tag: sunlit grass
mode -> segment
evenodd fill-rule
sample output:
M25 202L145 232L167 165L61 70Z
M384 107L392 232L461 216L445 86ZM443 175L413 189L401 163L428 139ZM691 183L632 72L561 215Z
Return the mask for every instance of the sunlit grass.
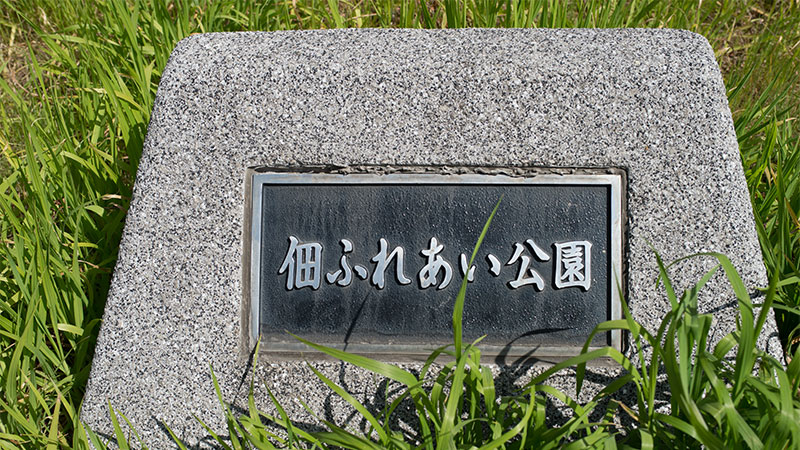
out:
M779 314L800 304L798 222L800 211L799 175L800 5L795 1L769 3L749 1L714 2L678 1L574 2L491 0L408 2L389 0L342 2L331 0L288 0L257 2L249 0L200 1L114 0L61 1L0 0L0 187L0 239L4 240L0 261L0 388L0 441L24 447L85 447L77 416L133 183L159 77L174 45L188 34L213 31L305 29L345 27L666 27L688 29L704 35L712 45L723 69L767 269L778 278L776 298Z
M226 420L228 438L223 439L203 424L217 444L224 447L229 439L234 448L289 448L410 449L479 448L483 449L566 448L795 448L800 445L800 356L787 366L755 346L774 299L776 279L767 292L764 307L756 312L747 289L729 259L718 252L691 256L715 258L719 264L683 293L674 291L667 267L656 253L660 282L672 307L654 332L636 321L623 301L624 318L600 323L587 339L581 354L548 368L510 396L498 393L490 367L481 363L480 338L466 345L462 340L462 318L469 281L464 277L453 310L453 343L432 351L419 373L295 337L310 347L390 381L399 391L381 411L373 412L355 397L310 365L310 369L332 392L350 405L363 427L343 428L305 407L325 431L308 430L293 422L266 384L276 415L257 410L251 380L247 414L234 414L222 395L212 370L212 377ZM739 321L737 329L709 348L708 338L714 316L698 313L698 296L706 283L721 269L737 297ZM624 370L583 404L545 383L552 375L573 367L580 396L589 363L601 358L612 359ZM630 334L631 351L625 354L612 346L589 351L595 333L604 333L620 329ZM393 416L403 405L414 412L417 425L411 430L401 430ZM566 407L565 420L560 424L548 423L547 406L555 399ZM669 389L669 414L662 411L656 399L665 389ZM494 208L472 253L471 265L498 207ZM624 389L633 390L632 400L619 394ZM181 448L186 448L173 432L169 432ZM448 356L450 361L437 361L442 356ZM627 416L626 424L616 419Z

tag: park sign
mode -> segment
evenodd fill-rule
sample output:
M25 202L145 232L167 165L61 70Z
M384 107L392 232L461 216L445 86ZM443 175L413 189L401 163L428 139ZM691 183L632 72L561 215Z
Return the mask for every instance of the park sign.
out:
M99 434L114 436L108 405L125 414L150 448L173 447L166 425L190 445L202 447L207 431L195 418L221 433L226 427L211 375L212 367L223 399L236 411L246 411L251 375L257 407L271 408L266 383L291 417L305 417L304 405L340 426L355 426L349 405L335 401L307 363L360 399L380 398L392 386L362 370L322 358L287 333L419 369L421 357L449 341L451 309L460 285L467 279L463 326L465 338L479 338L499 377L522 376L544 369L513 364L554 361L578 350L595 324L621 316L626 304L635 320L654 333L669 310L654 251L668 262L699 251L727 254L752 293L767 282L724 84L711 48L701 35L674 30L505 30L352 30L203 34L186 38L175 49L161 75L80 416ZM737 299L722 274L717 272L699 293L698 312L714 314L708 340L712 345L737 327ZM717 261L709 256L680 260L668 268L677 292L693 286ZM611 345L627 353L626 336L602 333L588 343L593 347ZM758 345L777 356L781 350L771 318ZM500 205L475 259L470 262L479 234L498 201ZM591 367L588 381L617 376L619 367ZM548 381L574 397L575 378L567 374ZM593 395L603 384L588 382L582 396Z
M467 173L450 175L425 173L348 174L253 171L251 178L252 201L245 229L251 230L249 269L250 279L249 318L243 318L250 327L249 350L260 339L263 353L305 353L309 349L285 331L333 346L390 359L427 358L429 350L452 342L452 303L464 277L468 280L470 301L463 315L468 340L483 336L483 353L546 357L576 355L598 323L621 317L622 193L624 171L553 172L515 176ZM490 228L471 266L471 253L485 221L499 200L495 228ZM593 346L612 345L621 350L621 335L616 331L594 337Z

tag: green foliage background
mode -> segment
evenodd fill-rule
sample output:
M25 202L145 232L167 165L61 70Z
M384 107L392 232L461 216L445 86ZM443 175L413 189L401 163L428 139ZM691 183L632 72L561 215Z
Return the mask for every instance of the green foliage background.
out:
M800 208L800 120L800 6L797 1L628 1L464 0L402 1L270 0L172 1L150 0L0 0L0 236L4 244L0 256L0 425L0 447L85 447L77 418L137 166L160 74L174 45L188 34L215 31L271 30L349 27L666 27L687 29L705 35L714 49L723 71L768 272L779 279L776 312L787 340L800 299L798 263L800 256L798 212Z

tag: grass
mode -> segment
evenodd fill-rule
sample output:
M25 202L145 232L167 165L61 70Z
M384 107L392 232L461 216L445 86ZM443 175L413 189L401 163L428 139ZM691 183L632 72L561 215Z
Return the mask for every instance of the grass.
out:
M277 416L256 409L252 381L248 398L248 414L235 416L222 397L215 377L211 374L225 415L232 449L285 447L422 449L461 448L618 448L797 448L800 444L800 357L785 368L779 361L754 346L775 296L775 280L766 296L765 305L756 316L748 291L728 258L715 252L702 255L716 258L720 264L679 296L673 289L666 266L656 254L662 282L671 306L655 334L636 322L623 302L624 318L601 323L588 338L581 354L547 369L513 395L498 395L490 368L481 364L480 338L466 346L462 339L462 318L468 281L463 279L453 310L453 344L433 351L419 373L295 337L314 349L398 384L402 392L377 414L309 364L316 376L356 411L366 429L348 430L322 418L306 406L307 411L327 428L323 431L306 430L292 422L265 383ZM698 296L706 282L721 268L738 299L740 326L709 349L707 339L714 316L697 312ZM552 375L575 366L579 395L586 375L586 363L599 358L610 358L626 369L583 405L544 383ZM633 351L630 357L611 347L588 351L594 334L621 329L630 334ZM394 414L404 404L416 413L414 431L392 428ZM546 408L552 398L561 402L569 409L568 418L558 426L547 422ZM670 391L670 414L660 412L655 399L667 386ZM637 403L631 407L618 399L621 389L631 386ZM488 220L472 254L472 264L497 207ZM431 368L442 354L453 358L437 371ZM220 447L229 448L227 442L205 427ZM615 417L629 415L628 424L616 423ZM178 447L186 448L171 430Z
M797 1L763 2L750 0L710 2L682 1L559 2L539 0L445 0L428 2L303 0L250 1L246 0L201 1L119 0L55 1L0 0L0 204L0 239L4 240L0 266L0 386L0 447L86 447L78 413L133 182L159 77L172 48L179 39L196 32L354 27L665 27L689 29L707 37L722 66L767 270L777 280L774 307L780 318L784 340L789 339L794 314L800 304L799 186L800 6ZM744 415L762 411L746 403L739 391L733 409L749 408ZM456 354L472 355L474 347L464 346ZM508 408L535 408L518 402ZM477 360L465 355L465 366ZM732 408L725 405L720 414L729 414Z

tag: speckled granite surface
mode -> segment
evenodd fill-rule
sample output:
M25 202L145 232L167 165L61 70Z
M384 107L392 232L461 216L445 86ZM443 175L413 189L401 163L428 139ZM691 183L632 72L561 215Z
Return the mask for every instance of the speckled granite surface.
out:
M249 372L239 356L245 169L256 166L350 165L435 165L624 167L628 173L628 298L634 316L653 329L669 306L662 292L655 288L656 264L648 242L668 261L693 252L713 250L728 254L751 288L767 283L723 83L710 45L699 35L673 30L472 30L448 31L393 30L345 30L195 35L181 42L172 54L161 81L138 174L82 412L83 419L97 431L111 436L107 402L126 414L152 448L171 447L163 422L193 445L205 446L204 433L192 414L223 431L223 419L208 369L213 365L226 399L245 406ZM303 410L293 399L300 396L325 417L347 424L349 412L301 362L261 361L257 371L295 415ZM702 296L701 309L717 315L711 338L718 339L734 327L733 295L718 274ZM343 382L361 400L375 401L381 379L331 362L317 364L330 378ZM671 269L679 287L698 279L714 262L703 258L686 261ZM775 354L779 347L772 318L761 343ZM570 375L552 381L556 386L570 389Z

